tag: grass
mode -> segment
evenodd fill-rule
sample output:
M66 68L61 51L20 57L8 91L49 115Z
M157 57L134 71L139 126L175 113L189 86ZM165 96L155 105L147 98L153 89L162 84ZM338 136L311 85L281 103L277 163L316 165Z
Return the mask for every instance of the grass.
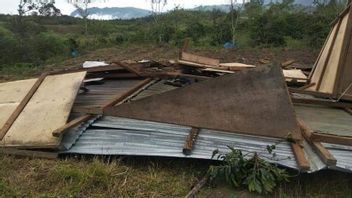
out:
M20 158L0 155L0 197L97 197L184 197L189 191L206 172L210 162L202 160L159 158L146 158L142 157L128 158L78 158L72 157L55 160L51 160ZM291 178L291 182L287 183L282 183L273 194L260 196L256 194L249 194L243 189L234 189L224 184L220 184L216 186L206 186L198 195L198 197L242 197L243 194L253 197L320 197L325 198L338 197L352 197L352 191L351 187L352 181L350 174L330 171L322 171L322 172L311 174L304 174Z
M0 197L182 197L189 191L191 186L197 182L197 178L202 176L206 170L201 161L191 163L181 160L161 160L144 158L123 160L117 159L107 160L95 159L76 159L46 160L18 158L4 156L0 156Z

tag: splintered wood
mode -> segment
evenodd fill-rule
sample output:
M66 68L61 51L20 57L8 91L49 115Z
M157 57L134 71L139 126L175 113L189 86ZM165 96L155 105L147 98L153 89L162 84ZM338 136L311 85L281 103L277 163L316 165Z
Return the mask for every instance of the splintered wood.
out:
M2 141L0 142L2 146L11 147L42 148L54 148L58 146L61 138L53 137L52 132L66 124L69 115L78 90L85 76L86 72L80 72L78 73L73 73L51 76L47 76L44 80L41 85L32 97L6 134Z

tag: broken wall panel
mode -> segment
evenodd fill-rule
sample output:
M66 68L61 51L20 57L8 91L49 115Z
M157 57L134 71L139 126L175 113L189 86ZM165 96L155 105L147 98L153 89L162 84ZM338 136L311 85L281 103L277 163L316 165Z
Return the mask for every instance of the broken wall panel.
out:
M23 99L34 84L36 81L36 79L31 79L27 80L24 80L5 83L1 83L0 86L0 129L2 128L12 114Z
M59 75L47 76L15 121L0 143L3 146L7 147L46 148L56 148L60 143L60 138L52 137L52 132L58 128L66 124L68 118L74 101L80 86L85 76L86 72L80 72L78 73L72 73Z
M249 70L204 81L161 94L155 95L135 101L110 108L103 113L106 115L115 116L177 124L195 127L219 130L240 133L250 134L273 137L285 138L291 133L295 139L301 139L299 130L281 69L276 67L265 67Z

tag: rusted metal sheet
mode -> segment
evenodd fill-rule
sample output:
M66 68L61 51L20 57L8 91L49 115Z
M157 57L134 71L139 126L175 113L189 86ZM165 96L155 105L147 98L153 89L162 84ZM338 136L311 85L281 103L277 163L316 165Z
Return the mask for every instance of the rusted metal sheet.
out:
M271 67L264 67L240 72L204 81L158 95L155 95L132 102L109 108L104 113L105 115L116 116L169 123L184 125L193 127L219 130L240 133L282 138L287 137L289 133L296 139L301 139L301 137L292 105L281 69L276 66Z

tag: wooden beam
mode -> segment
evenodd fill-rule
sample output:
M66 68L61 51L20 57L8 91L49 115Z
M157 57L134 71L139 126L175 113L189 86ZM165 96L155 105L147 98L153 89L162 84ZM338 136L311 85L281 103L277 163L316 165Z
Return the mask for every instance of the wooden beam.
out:
M348 13L351 6L351 2L349 2L346 8L329 24L332 26L334 26L340 19L341 21L341 19L344 15Z
M314 133L316 132L312 133L311 138L312 141L322 142L336 144L340 144L345 145L352 146L352 137L340 136L328 134L320 133Z
M118 64L130 72L136 74L138 76L142 76L140 71L132 66L131 64L121 63L122 62L118 63L116 64Z
M185 142L185 144L183 148L183 154L188 155L190 155L193 149L193 146L196 141L197 138L199 134L200 129L199 128L195 128L193 126L189 133Z
M84 115L82 116L81 116L71 121L65 125L57 129L52 133L54 137L59 137L61 136L70 129L94 117L91 115Z
M291 143L292 150L295 157L297 163L300 170L305 171L311 170L310 169L310 165L308 161L305 156L304 150L303 150L302 146L297 143Z
M182 52L180 60L188 62L192 62L203 65L215 66L218 67L220 63L220 60L197 55L185 52Z
M48 75L56 75L70 73L81 72L85 71L89 73L101 72L116 71L126 71L126 69L117 63L113 63L113 64L106 66L97 67L87 68L77 68L65 70L54 71L48 72Z
M102 108L103 110L103 112L108 108L113 106L123 101L123 100L137 91L152 81L152 79L151 78L147 78L139 83L123 94L121 95L119 95L105 104Z
M20 156L34 158L52 159L57 159L58 157L58 153L50 152L35 151L29 150L23 150L8 148L0 148L0 154L7 155Z
M329 166L336 166L337 162L336 158L319 142L312 141L311 144L313 147L313 148L321 158L325 164L327 164Z
M326 69L328 65L332 52L332 51L334 48L333 46L335 45L336 39L339 32L340 27L342 22L342 20L341 19L337 25L337 28L335 34L334 36L333 34L333 38L330 48L328 49L328 53L326 59L324 61L323 70L322 68L322 73L320 74L318 82L317 81L316 91L320 91L318 90L320 89L323 78L325 75ZM333 83L332 81L331 83Z
M0 140L2 140L5 136L8 131L11 127L12 125L21 113L27 104L40 86L46 77L48 73L44 73L39 77L33 86L26 95L6 122L3 127L0 131Z
M341 53L340 56L337 69L336 78L333 90L333 97L336 98L340 97L339 94L342 94L343 90L340 89L341 83L341 82L343 79L342 75L346 66L347 59L349 51L350 44L352 33L352 6L350 6L348 13L349 13L347 21L347 23L343 40Z
M301 128L302 132L302 134L304 137L312 147L317 153L324 163L330 166L335 166L337 162L336 158L319 142L312 140L313 134L314 134L313 130L308 127L303 121L304 120L298 120L298 123Z
M316 83L311 83L309 84L308 84L298 88L300 90L304 90L316 85Z
M86 114L90 114L99 115L103 114L103 111L101 106L73 106L72 110L71 111L73 112Z
M310 99L304 98L296 98L292 97L292 102L295 104L306 104L319 105L333 107L345 109L346 108L352 108L352 103L342 102L337 102L325 100Z
M327 93L323 93L315 91L302 90L295 88L289 88L289 92L294 93L306 94L315 96L320 97L327 98L331 98L332 96L332 95Z
M327 37L321 50L320 51L319 55L315 62L313 67L308 77L309 80L307 81L310 82L315 71L324 51L324 50L327 46L329 39L331 36L334 30L334 28L331 28L330 33L329 31L328 37Z

